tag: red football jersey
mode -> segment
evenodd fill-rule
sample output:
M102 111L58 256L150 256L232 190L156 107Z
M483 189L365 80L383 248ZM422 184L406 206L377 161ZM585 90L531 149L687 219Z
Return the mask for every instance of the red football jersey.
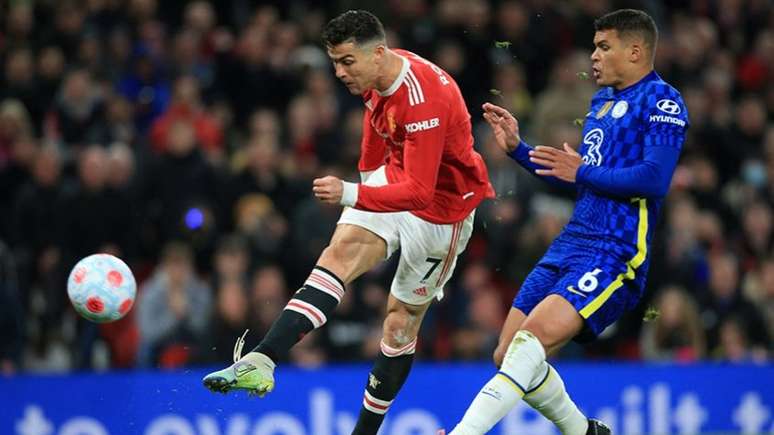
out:
M447 224L461 221L485 198L493 197L494 193L483 159L473 148L470 117L458 86L451 76L437 66L415 54L404 50L395 50L403 59L403 67L395 82L384 93L373 89L363 93L366 110L364 115L363 134L359 171L372 171L385 164L388 185L375 187L360 184L355 208L364 210L380 212L408 211L427 221L439 224Z

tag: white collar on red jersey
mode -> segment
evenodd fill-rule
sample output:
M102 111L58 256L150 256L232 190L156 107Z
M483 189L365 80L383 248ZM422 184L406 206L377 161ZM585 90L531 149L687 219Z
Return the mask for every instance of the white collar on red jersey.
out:
M389 88L382 92L377 90L378 94L383 97L392 95L396 92L403 82L406 75L410 67L410 62L405 57L398 55L402 58L403 64L401 70L395 81L391 84Z

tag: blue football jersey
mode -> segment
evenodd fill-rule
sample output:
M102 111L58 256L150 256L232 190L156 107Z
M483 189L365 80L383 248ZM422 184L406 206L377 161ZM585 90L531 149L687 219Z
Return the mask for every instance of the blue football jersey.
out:
M637 83L619 91L611 87L602 88L594 96L584 123L582 143L578 151L582 157L585 165L616 169L626 168L643 163L643 156L648 147L671 147L680 150L688 127L688 114L680 92L663 81L654 70ZM576 207L570 221L558 238L559 243L566 242L574 245L601 250L629 264L632 276L626 278L641 282L647 272L650 243L663 200L663 196L633 197L621 192L601 192L583 183L578 183ZM667 184L672 176L672 170L660 175ZM635 278L634 269L639 269Z

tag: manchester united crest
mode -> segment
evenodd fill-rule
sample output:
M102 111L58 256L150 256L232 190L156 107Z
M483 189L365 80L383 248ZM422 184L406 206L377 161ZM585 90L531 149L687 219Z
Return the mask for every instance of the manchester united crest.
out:
M397 124L396 123L393 112L392 113L391 111L387 113L387 122L390 135L391 134L395 132Z

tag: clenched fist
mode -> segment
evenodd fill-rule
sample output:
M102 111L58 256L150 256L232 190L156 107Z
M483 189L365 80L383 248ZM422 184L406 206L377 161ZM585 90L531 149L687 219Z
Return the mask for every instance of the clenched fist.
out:
M315 179L313 182L313 190L315 197L325 203L338 205L341 201L343 192L343 181L335 176L326 176L324 177Z

